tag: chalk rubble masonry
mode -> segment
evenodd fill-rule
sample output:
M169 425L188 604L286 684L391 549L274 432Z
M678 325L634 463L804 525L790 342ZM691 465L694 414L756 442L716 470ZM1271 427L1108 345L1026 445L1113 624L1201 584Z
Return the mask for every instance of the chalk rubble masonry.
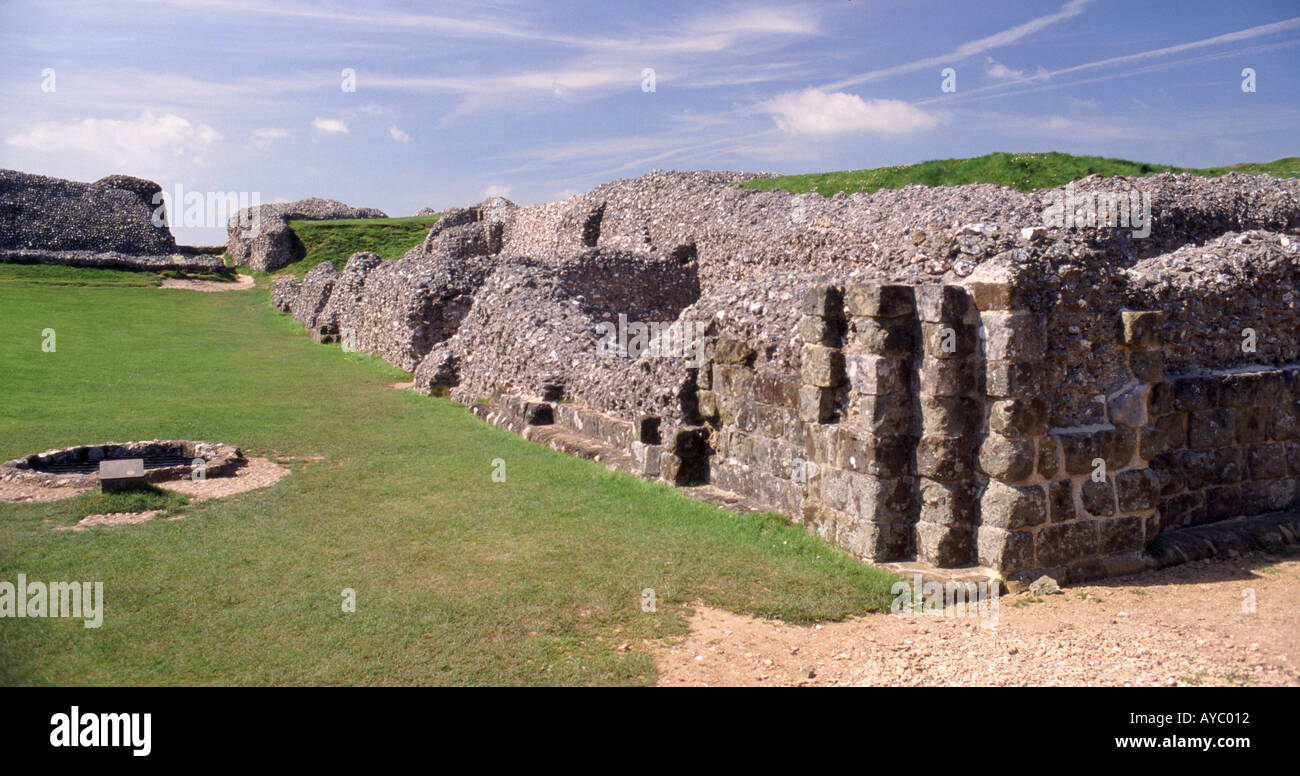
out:
M740 189L743 174L653 172L556 203L521 208L496 200L449 214L409 256L391 263L358 253L342 272L318 268L301 282L277 280L274 302L325 339L351 327L353 343L415 373L417 390L445 389L481 416L534 439L674 484L705 484L788 515L865 560L916 560L943 568L979 564L1006 578L1081 580L1177 560L1152 554L1171 529L1300 506L1300 183L1266 176L1090 178L1074 183L1073 194L1139 191L1150 195L1154 218L1148 239L1114 227L1043 228L1044 199L995 186L921 187L831 198ZM602 355L601 324L616 324L689 324L699 342L692 351L664 347L638 357ZM662 326L650 328L652 345L672 339Z

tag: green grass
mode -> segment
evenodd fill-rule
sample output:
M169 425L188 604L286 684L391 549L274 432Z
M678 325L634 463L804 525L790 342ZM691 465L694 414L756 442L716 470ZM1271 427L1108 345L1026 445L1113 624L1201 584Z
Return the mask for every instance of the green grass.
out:
M0 505L0 580L103 581L105 589L104 624L97 630L67 619L0 619L0 684L646 684L656 674L646 640L684 634L683 612L695 601L740 612L806 622L888 609L892 578L774 515L735 515L689 499L670 487L617 474L482 423L458 403L387 388L404 374L370 357L311 342L297 323L270 308L264 279L255 290L209 294L122 285L119 273L80 269L73 285L8 278L0 290L0 460L57 446L151 438L190 438L237 443L248 453L290 462L292 474L272 487L177 507L184 519L72 532L51 530L86 514L86 500ZM57 329L57 351L41 352L44 328ZM641 611L641 590L656 591L657 611ZM356 591L356 613L341 611L345 588ZM506 461L506 482L491 481L496 458Z
M1292 177L1300 176L1300 157L1289 157L1266 163L1245 163L1224 167L1193 169L1101 157L1075 156L1056 152L1013 154L999 152L972 158L927 161L917 164L848 171L792 175L749 181L739 185L760 190L781 190L793 193L816 192L825 196L832 196L841 191L846 193L873 192L882 188L899 188L915 183L931 186L988 183L1012 187L1024 192L1056 187L1092 174L1106 176L1146 176L1166 172L1183 172L1212 176L1236 172Z
M158 287L164 278L202 280L220 282L229 282L235 279L236 272L231 267L224 271L163 270L155 271L122 270L75 267L56 265L0 263L0 285L15 284L19 286L42 285L67 286L86 286Z
M162 517L178 515L189 501L189 497L180 493L163 489L148 483L141 487L126 491L110 492L91 491L69 500L68 505L73 507L70 522L64 524L72 524L86 516L95 514L143 512L153 510L162 510Z
M296 238L292 263L282 270L300 277L316 265L327 261L342 269L351 255L359 251L373 251L386 260L399 258L424 240L429 230L438 220L438 216L379 219L344 219L315 221L299 220L290 221L289 225Z

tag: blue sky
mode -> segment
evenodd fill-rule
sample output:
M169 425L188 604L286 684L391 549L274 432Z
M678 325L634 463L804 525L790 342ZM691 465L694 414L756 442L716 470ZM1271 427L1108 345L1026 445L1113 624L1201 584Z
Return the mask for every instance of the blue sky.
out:
M1065 151L1192 166L1268 160L1300 153L1300 4L1289 2L1078 0L1044 2L847 0L806 3L588 2L251 2L228 0L87 2L2 0L0 9L0 167L85 180L119 172L158 180L168 190L258 192L263 202L321 195L406 216L423 207L464 205L497 193L523 204L559 199L605 181L660 168L800 172L882 166L996 151ZM224 231L175 228L183 242L223 242ZM1256 91L1242 91L1244 68L1255 70ZM956 91L943 92L944 68L954 69ZM355 71L355 91L345 91L343 70Z

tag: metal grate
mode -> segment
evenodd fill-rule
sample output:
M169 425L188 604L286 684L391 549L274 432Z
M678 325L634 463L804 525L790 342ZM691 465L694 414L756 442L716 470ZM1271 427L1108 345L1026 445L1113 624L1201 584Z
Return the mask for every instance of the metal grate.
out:
M55 464L39 464L32 467L35 472L54 474L90 474L98 472L99 466L99 461L86 461L82 462ZM185 465L191 465L191 459L177 455L161 456L143 457L145 470Z

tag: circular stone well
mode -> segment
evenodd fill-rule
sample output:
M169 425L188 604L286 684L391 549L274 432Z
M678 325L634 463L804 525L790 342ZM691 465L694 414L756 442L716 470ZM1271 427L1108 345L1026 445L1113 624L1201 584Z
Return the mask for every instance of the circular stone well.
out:
M14 459L0 464L0 481L55 487L97 484L99 462L105 460L143 458L146 479L155 482L190 477L194 459L201 459L206 463L205 477L230 475L246 462L238 446L200 441L172 440L152 440L134 442L79 446L46 451Z

